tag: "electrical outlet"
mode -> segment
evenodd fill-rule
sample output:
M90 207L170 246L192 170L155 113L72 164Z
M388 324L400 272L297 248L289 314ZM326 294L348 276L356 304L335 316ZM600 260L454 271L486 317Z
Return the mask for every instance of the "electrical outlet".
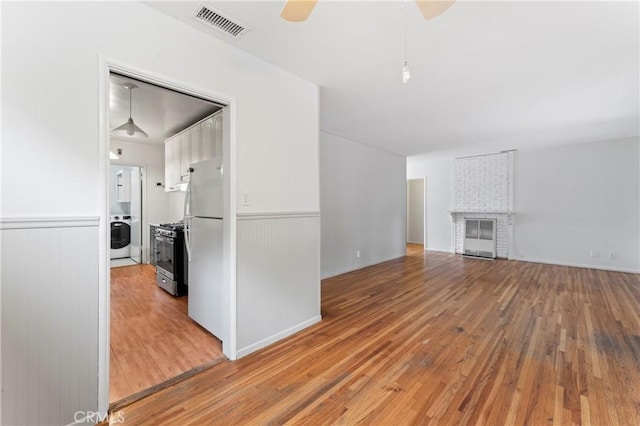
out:
M600 254L598 250L590 250L590 257L599 257Z
M617 252L611 251L608 254L608 258L611 259L616 259L618 255Z
M360 250L357 250L356 253L356 258L360 258L361 257L360 254Z

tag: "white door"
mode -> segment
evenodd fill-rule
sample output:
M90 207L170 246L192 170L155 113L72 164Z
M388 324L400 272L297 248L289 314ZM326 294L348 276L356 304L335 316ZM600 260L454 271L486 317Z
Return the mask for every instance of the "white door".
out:
M227 339L226 332L227 328L229 311L225 306L226 296L226 288L223 281L223 221L218 219L191 218L190 223L190 228L192 255L189 265L188 288L188 313L191 318L222 341Z

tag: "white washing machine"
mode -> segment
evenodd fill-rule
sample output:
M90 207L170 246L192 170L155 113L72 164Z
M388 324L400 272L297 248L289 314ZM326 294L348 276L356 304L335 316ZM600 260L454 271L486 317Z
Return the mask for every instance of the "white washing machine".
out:
M110 217L111 229L111 252L110 259L127 258L131 256L131 216L125 215L115 215Z

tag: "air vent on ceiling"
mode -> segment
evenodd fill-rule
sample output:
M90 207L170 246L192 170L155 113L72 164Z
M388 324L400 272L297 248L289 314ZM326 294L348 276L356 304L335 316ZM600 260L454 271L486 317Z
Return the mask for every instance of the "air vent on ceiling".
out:
M195 12L195 18L204 23L234 38L238 38L249 29L246 27L228 18L206 6L200 5Z

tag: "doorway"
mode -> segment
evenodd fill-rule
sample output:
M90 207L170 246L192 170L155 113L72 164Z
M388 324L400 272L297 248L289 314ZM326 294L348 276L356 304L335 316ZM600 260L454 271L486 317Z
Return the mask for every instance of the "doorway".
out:
M109 175L110 209L110 232L111 238L110 251L111 267L131 266L142 263L142 255L144 242L142 238L143 210L143 168L138 166L119 165L112 162Z
M151 228L179 224L183 220L185 197L183 181L178 180L169 187L165 162L199 151L190 132L186 151L182 146L167 153L165 141L179 137L193 126L226 108L224 104L150 81L139 75L110 71L107 84L109 117L107 147L110 153L118 157L108 168L107 204L109 211L108 219L119 221L121 232L108 232L108 248L116 239L123 241L109 252L107 264L113 267L119 262L129 262L121 267L111 268L107 276L108 310L108 386L106 390L107 402L112 408L125 405L196 373L202 369L226 359L222 351L222 342L189 318L189 294L171 294L159 285L157 269L153 261L155 252L153 241L157 237ZM116 136L118 125L128 117L136 126L124 130L132 130ZM228 152L230 142L226 139L219 152ZM128 248L119 247L124 244L127 225L129 229ZM188 168L179 163L178 179L182 179L180 173ZM194 158L183 159L187 167ZM125 96L117 97L117 91L124 92ZM119 107L120 115L113 113Z
M424 246L426 240L425 225L425 178L418 179L407 179L407 229L406 240L407 244L420 245Z

